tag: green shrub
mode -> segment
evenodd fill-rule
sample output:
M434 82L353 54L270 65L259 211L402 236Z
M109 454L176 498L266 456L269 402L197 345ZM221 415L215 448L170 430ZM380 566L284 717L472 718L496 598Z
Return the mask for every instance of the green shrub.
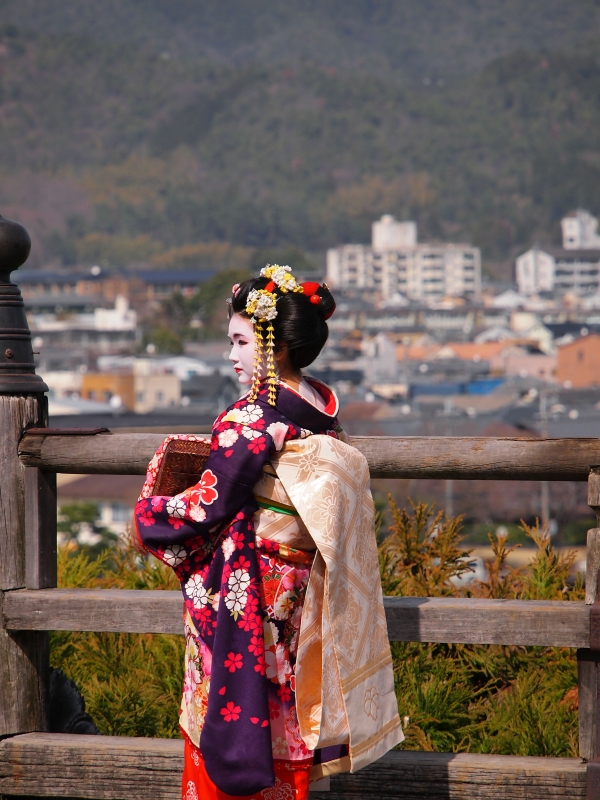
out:
M112 735L174 738L179 735L178 713L183 677L184 639L179 635L165 635L89 632L51 632L51 666L62 668L77 684L83 693L88 711L103 734ZM178 589L178 583L172 571L151 557L139 557L132 549L120 544L111 550L106 550L95 560L83 550L75 553L65 546L59 550L59 586L77 588L86 587L132 589Z
M403 749L550 756L577 756L577 664L574 650L557 648L394 642L392 646L398 702L406 733ZM391 528L379 546L381 578L385 594L401 596L457 596L486 598L576 600L584 598L580 577L573 583L570 576L574 555L558 555L546 530L521 524L522 532L535 546L529 566L516 569L507 567L506 558L517 545L508 546L506 536L488 534L494 555L487 563L487 580L455 585L455 580L469 572L469 550L462 547L461 518L450 518L426 504L415 504L408 510L398 508L390 498ZM104 734L178 737L178 712L183 676L183 637L166 635L56 632L51 634L51 661L76 681L84 695L89 713ZM141 557L123 543L98 555L63 547L59 556L59 586L135 589L178 589L173 571L150 557ZM378 527L384 517L378 513Z
M557 648L411 643L392 643L396 689L401 716L406 720L404 749L551 756L577 756L577 664L574 650ZM575 554L559 555L552 545L547 530L521 524L522 531L536 547L528 568L507 568L506 558L517 545L508 546L506 536L488 534L495 556L486 563L488 578L459 588L451 580L469 572L468 552L461 548L461 519L450 519L427 504L415 504L410 511L398 509L390 498L390 508L393 521L389 536L379 545L382 582L386 594L428 596L455 596L520 599L582 600L584 591L579 575L572 586L569 578Z

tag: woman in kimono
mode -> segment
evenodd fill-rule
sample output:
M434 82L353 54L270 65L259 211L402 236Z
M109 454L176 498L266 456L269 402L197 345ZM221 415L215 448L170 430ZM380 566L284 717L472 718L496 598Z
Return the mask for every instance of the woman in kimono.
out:
M291 476L287 491L272 466L291 444L325 441L325 447L344 436L337 421L338 401L331 388L301 373L318 356L328 337L327 319L336 307L328 286L314 283L297 284L288 267L270 266L261 271L261 276L234 287L230 305L230 358L240 383L250 391L218 416L213 427L210 454L199 483L175 497L151 496L167 440L150 463L146 483L135 511L135 526L141 546L174 569L181 583L184 600L186 647L184 686L180 723L185 742L183 800L243 797L270 800L307 800L309 779L365 765L402 739L393 693L393 683L382 606L368 623L370 638L379 624L380 652L364 674L386 670L386 692L371 688L364 707L369 718L376 719L382 702L393 703L378 747L358 746L370 754L352 762L347 715L323 737L329 695L344 707L340 668L332 679L338 691L324 691L323 664L334 664L333 639L322 634L321 618L342 619L343 614L322 610L327 566L289 493L303 481ZM302 713L296 703L296 665L300 635L307 589L315 556L320 561L312 580L314 600L310 602L313 636L306 634L305 698ZM370 569L372 577L374 538L371 526L372 546L354 549L371 553ZM370 744L373 730L365 731L361 738ZM293 457L287 469L293 469L299 458ZM352 635L359 635L354 617Z

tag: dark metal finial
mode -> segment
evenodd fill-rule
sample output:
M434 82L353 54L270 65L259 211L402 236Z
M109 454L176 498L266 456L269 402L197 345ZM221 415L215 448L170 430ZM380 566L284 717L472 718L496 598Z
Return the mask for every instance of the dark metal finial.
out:
M9 282L9 277L11 272L17 269L26 261L29 256L31 248L31 240L27 231L23 226L16 222L6 219L0 215L0 281L5 282Z
M10 274L21 266L28 258L31 247L31 240L24 226L0 216L0 393L7 394L46 392L48 388L40 376L36 375L31 342L31 336L26 317L23 300L18 286L10 281Z

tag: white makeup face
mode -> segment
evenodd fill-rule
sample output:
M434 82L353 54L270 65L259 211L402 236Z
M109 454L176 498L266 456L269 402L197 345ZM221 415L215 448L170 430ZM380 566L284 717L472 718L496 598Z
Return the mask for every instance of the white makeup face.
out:
M233 364L235 370L241 385L251 385L253 372L255 345L255 337L253 324L246 318L234 313L229 322L229 339L232 347L229 359Z

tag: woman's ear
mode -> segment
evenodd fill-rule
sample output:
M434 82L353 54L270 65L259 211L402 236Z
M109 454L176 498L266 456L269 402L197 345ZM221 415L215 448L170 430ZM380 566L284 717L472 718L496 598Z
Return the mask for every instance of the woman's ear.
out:
M274 357L278 375L282 376L289 373L294 369L291 367L289 350L287 344L282 342L275 345L274 352Z
M287 344L283 343L276 343L274 349L274 356L275 360L279 366L284 365L287 361L289 356Z

